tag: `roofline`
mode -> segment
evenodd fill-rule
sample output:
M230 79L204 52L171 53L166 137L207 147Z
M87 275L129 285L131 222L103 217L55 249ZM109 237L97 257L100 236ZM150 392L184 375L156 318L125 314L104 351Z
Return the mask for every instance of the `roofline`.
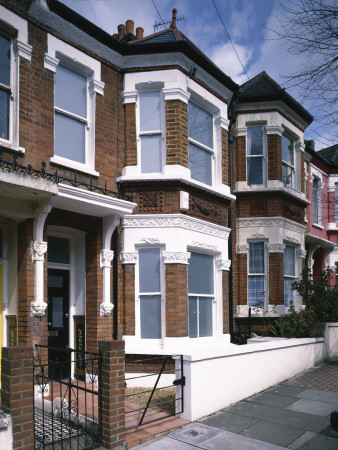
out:
M226 87L233 92L237 92L239 86L235 82L213 63L199 53L185 41L178 41L166 43L161 43L145 44L139 43L136 45L131 45L127 43L120 42L108 33L97 26L59 1L57 0L47 0L50 11L56 14L65 20L71 23L108 47L118 52L123 56L143 54L168 53L181 52L195 62Z
M305 151L311 155L311 156L316 158L321 162L327 166L329 168L333 168L338 167L330 161L328 160L312 148L308 142L306 142L305 149Z

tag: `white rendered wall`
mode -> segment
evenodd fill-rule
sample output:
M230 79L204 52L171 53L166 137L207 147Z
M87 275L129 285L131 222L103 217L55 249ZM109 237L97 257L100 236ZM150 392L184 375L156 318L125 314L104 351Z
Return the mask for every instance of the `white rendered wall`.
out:
M229 345L221 349L204 351L184 356L184 374L186 382L184 389L184 413L180 416L193 422L194 421L259 392L313 367L322 362L326 357L325 343L323 338L308 338L304 339L289 339L285 341L281 341L239 346Z

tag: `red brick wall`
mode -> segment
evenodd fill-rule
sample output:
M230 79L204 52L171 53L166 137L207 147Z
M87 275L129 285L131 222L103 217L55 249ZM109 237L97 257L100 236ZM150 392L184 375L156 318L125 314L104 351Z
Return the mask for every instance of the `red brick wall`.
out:
M188 265L182 264L165 264L165 298L166 312L165 316L166 320L166 337L181 337L189 335L189 323L188 300Z
M164 362L164 356L152 355L147 355L137 354L135 355L129 354L125 356L126 372L133 373L158 373L160 370ZM165 366L165 370L169 370L171 371L175 370L175 360L168 356ZM154 379L154 385L155 383L155 377ZM179 354L179 350L177 353ZM128 380L127 385L128 387Z
M123 304L123 334L128 335L135 335L135 264L123 264L123 289L124 293Z
M233 182L240 181L246 181L246 140L245 136L240 136L236 138L236 145L232 147L236 150L233 153L233 161L235 165L235 176Z
M226 185L230 184L229 183L229 165L228 144L228 131L222 128L221 127L221 132L222 152L222 183Z
M125 104L124 106L125 130L125 162L124 166L133 166L137 165L137 146L136 123L136 109L135 104Z
M238 304L241 305L247 305L247 254L238 254L237 257L238 263L237 261L238 279Z
M267 153L268 175L268 180L278 180L282 181L282 155L281 148L282 140L281 136L277 135L272 135L268 134L267 137Z
M188 105L178 100L165 101L165 112L166 134L166 164L178 164L184 167L189 167L188 136Z
M222 271L223 294L223 299L222 297L223 303L223 333L227 334L228 332L229 334L229 325L230 321L229 314L229 271Z
M268 300L270 304L279 305L284 305L284 274L283 257L283 253L269 253L269 298Z

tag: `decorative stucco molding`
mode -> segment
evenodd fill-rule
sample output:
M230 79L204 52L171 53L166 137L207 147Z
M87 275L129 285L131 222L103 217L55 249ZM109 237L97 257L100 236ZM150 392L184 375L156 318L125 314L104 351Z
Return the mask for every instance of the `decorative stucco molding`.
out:
M46 302L40 303L35 302L31 304L31 312L32 316L37 317L41 317L45 316L45 313L47 306Z
M51 72L56 73L57 66L59 65L60 61L59 59L53 57L46 53L44 59L44 68L51 71Z
M162 253L163 257L163 262L166 264L187 264L191 254L190 252L164 252Z
M305 143L303 141L299 140L295 143L295 148L297 152L300 151L304 152L305 150Z
M282 136L284 131L285 130L281 127L277 125L267 125L265 126L266 134L269 135L277 135Z
M141 238L139 242L141 244L154 245L158 245L160 244L160 240L156 238Z
M44 261L44 256L47 251L47 242L41 241L31 241L31 249L32 261Z
M307 252L306 250L302 249L298 249L297 252L297 256L301 258L306 258Z
M100 315L103 316L110 316L112 313L114 306L112 303L101 303L100 306Z
M220 128L222 128L228 131L230 121L220 113L220 114L215 120L215 126L216 130Z
M90 94L94 93L95 92L103 96L104 92L105 83L99 80L94 79L90 81L89 86L89 90Z
M100 255L100 266L101 268L106 267L110 268L111 267L111 263L114 257L114 251L110 250L101 250Z
M265 235L261 234L251 234L253 235L249 236L249 239L267 239L267 237Z
M203 242L197 242L195 241L188 245L194 249L205 251L207 252L218 253L219 251L218 247L210 244L207 244Z
M223 239L229 239L230 229L219 225L208 223L202 220L185 216L178 214L172 215L132 216L124 216L122 220L122 227L125 228L180 228L186 229L213 236L219 237Z
M123 252L120 254L120 258L121 264L136 264L137 262L137 252Z
M133 91L126 91L122 93L123 103L124 104L136 103L137 99L138 92L135 90Z
M267 248L269 253L283 253L285 249L286 245L284 244L267 244Z
M14 44L14 53L18 56L22 58L27 60L27 61L31 62L32 52L32 46L21 41L17 40Z
M216 269L218 270L222 270L229 271L231 266L231 260L216 260Z
M285 241L296 244L300 244L300 240L296 238L290 236L286 236L284 239Z
M179 100L187 104L189 100L191 95L186 91L178 87L174 87L176 88L165 88L161 91L163 91L164 101L171 100Z
M237 228L247 228L251 227L253 228L262 227L277 227L282 228L299 233L300 234L305 234L306 226L297 223L291 220L285 218L279 217L275 217L271 218L261 218L249 219L245 218L236 220Z
M236 250L237 254L247 254L249 249L249 245L247 244L243 244L245 245L236 245Z

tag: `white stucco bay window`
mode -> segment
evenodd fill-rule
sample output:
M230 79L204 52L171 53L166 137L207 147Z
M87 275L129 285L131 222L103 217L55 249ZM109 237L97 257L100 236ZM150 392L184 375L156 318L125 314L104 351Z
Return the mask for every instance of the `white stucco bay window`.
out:
M100 174L95 170L95 103L96 93L103 95L104 83L101 82L101 66L100 62L49 34L48 37L48 51L45 56L45 68L55 73L54 100L54 156L50 158L51 162L87 173L97 176Z

